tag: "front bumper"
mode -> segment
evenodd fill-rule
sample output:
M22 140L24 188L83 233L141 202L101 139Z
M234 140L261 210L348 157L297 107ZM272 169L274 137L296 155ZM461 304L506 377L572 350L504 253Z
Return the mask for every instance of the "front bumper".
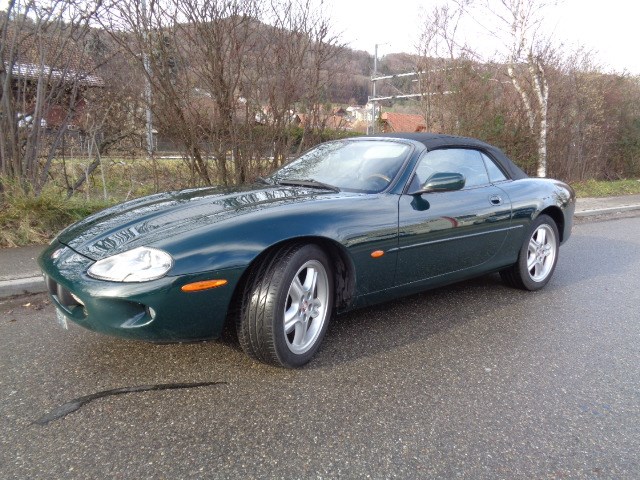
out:
M233 292L242 272L240 268L178 276L168 276L148 282L126 283L102 281L89 277L86 273L93 261L56 241L45 250L37 260L44 274L48 290L55 305L68 319L88 329L114 336L149 341L164 342L200 340L218 337L223 327ZM181 287L188 283L222 277L228 280L227 284L218 288L196 292L182 292Z

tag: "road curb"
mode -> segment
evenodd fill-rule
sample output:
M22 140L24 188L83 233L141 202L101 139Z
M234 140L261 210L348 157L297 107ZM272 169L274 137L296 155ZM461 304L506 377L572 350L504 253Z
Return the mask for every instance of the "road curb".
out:
M47 290L42 275L37 275L39 276L0 281L0 299L18 295L46 292Z
M582 217L586 217L602 215L620 212L624 212L636 210L640 210L640 205L626 205L622 206L619 206L603 208L594 209L578 211L574 213L574 216L579 218Z

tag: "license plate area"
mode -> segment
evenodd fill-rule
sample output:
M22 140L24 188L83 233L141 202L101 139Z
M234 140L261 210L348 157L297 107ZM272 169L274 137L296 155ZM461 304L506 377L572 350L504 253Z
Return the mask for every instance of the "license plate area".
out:
M68 330L68 321L66 316L62 309L58 307L56 307L56 320L57 322L63 329Z

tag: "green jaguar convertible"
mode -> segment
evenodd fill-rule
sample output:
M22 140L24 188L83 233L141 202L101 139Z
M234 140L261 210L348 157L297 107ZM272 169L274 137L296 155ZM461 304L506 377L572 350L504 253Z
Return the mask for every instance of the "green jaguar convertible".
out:
M226 322L234 322L242 349L255 360L295 368L308 362L318 350L331 318L338 313L491 272L499 272L508 285L534 291L548 284L557 263L559 248L570 236L576 196L568 185L552 179L530 178L498 149L475 139L429 134L388 134L323 143L254 185L238 188L202 188L153 195L106 209L64 229L38 258L61 323L70 320L89 329L116 336L149 341L190 341L218 337Z

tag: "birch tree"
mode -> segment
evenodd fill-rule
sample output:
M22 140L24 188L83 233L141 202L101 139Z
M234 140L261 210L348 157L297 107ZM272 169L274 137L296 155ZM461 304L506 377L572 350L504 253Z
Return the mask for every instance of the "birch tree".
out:
M456 33L461 22L470 20L479 25L503 45L496 64L502 64L506 74L516 93L522 106L530 135L534 138L537 145L536 166L537 175L544 178L547 174L547 164L548 152L547 146L549 109L549 82L547 72L547 61L552 50L549 41L542 36L541 29L545 9L552 4L554 0L454 0L453 6L447 5L434 8L428 16L422 39L423 51L420 56L429 63L429 51L442 52L439 56L449 58L448 64L452 65L464 59L490 66L493 62L486 63L479 54L456 40ZM431 117L434 101L427 97L427 117ZM478 69L471 65L471 73ZM499 78L493 78L497 82L501 82Z
M545 178L547 174L547 155L549 84L545 68L545 59L549 49L549 43L541 38L540 31L544 8L548 6L548 2L537 0L501 0L497 2L485 2L485 8L492 14L501 30L494 33L507 41L506 68L508 76L519 96L525 111L531 134L537 137L538 154L537 165L537 175Z

